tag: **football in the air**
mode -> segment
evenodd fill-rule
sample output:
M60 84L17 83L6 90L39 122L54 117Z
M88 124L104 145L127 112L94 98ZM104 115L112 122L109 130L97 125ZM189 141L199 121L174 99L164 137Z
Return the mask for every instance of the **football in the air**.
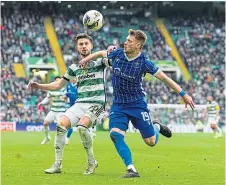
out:
M84 16L83 17L83 23L84 27L88 29L88 30L95 31L99 30L103 25L104 21L103 17L101 13L95 10L91 10L87 12L86 12Z

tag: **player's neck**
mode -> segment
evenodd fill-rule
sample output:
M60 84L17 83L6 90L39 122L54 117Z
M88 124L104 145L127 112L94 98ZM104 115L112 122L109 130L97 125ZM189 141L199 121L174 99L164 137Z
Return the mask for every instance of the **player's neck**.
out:
M140 51L139 51L132 53L127 53L129 54L125 53L125 54L128 59L132 59L136 58L140 55Z
M80 58L83 59L91 54L91 53L87 55L80 55Z

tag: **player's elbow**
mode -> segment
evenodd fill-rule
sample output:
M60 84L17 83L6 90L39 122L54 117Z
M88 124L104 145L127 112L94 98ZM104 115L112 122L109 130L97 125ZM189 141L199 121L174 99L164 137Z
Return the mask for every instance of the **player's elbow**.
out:
M54 83L53 90L59 90L63 87L62 86L60 83L56 83L55 85Z

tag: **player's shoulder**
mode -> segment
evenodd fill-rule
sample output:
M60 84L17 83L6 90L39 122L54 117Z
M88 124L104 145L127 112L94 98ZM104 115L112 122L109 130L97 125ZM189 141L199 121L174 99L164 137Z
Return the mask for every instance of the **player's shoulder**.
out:
M216 101L213 101L214 106L215 105L219 105L218 104Z
M110 53L109 54L109 55L114 54L114 55L117 54L124 54L124 49L122 48L118 48L114 50Z
M79 68L78 64L73 63L73 64L70 65L69 68L74 71L78 69L79 69Z
M147 56L146 56L142 51L141 56L145 61L147 63L153 63L154 65L154 62Z
M155 62L153 61L148 57L144 55L143 56L142 58L144 59L144 64L146 64L146 66L152 66L154 68L158 68Z

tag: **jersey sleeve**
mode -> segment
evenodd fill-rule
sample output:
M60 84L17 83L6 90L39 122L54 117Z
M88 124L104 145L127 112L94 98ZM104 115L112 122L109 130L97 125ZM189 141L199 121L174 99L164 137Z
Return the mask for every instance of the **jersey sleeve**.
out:
M48 92L46 97L44 98L42 102L39 103L43 105L44 105L50 102L49 101L49 100L51 96L49 92Z
M220 107L218 103L216 105L216 110L219 111L220 111Z
M112 66L112 64L110 60L111 59L109 59L105 57L106 58L102 58L101 60L102 64L106 67Z
M122 49L120 48L118 49L116 49L111 52L112 53L107 53L107 57L108 61L107 61L109 66L112 66L112 61L114 61L114 60L119 54Z
M157 66L150 60L146 59L145 62L143 69L144 73L149 73L154 76L155 76L161 71L158 66Z
M67 90L66 88L62 88L61 91L62 96L66 96Z
M78 65L72 64L68 69L66 73L64 74L63 78L68 81L72 80L76 75L75 75L74 71L79 68L76 66Z

